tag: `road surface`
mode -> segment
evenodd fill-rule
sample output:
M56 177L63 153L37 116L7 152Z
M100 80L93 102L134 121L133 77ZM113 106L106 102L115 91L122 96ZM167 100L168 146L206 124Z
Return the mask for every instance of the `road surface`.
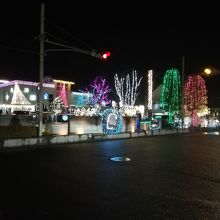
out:
M44 148L21 151L0 152L0 219L38 219L42 220L49 219L139 219L220 219L220 135L211 134L197 134L171 135L89 143L55 145ZM109 159L115 156L122 156L129 157L131 161L121 162L116 162Z

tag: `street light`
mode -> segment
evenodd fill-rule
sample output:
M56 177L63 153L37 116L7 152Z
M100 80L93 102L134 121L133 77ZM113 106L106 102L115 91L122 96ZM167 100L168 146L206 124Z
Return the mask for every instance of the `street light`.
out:
M205 70L204 68L204 73L208 75L210 75L212 72L210 68L206 68Z
M220 97L216 97L215 90L218 88L215 86L215 82L213 78L211 79L213 80L209 79L212 81L209 81L209 86L210 90L209 95L211 99L210 102L210 106L212 110L210 111L214 111L214 114L216 114L216 100L220 98ZM215 68L211 67L210 67L203 69L202 75L203 75L208 78L209 77L213 77L219 75L220 75L220 69Z
M212 76L219 75L220 74L220 70L215 68L205 68L203 72L204 75L208 77L208 76Z

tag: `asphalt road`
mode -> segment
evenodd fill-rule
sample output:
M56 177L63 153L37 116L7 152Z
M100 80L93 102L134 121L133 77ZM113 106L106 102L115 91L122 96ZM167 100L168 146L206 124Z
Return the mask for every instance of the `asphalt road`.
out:
M164 219L220 219L220 136L213 133L208 135L200 134L173 135L139 138L91 143L86 143L50 146L46 148L12 152L0 152L0 219L27 219L31 220L58 219ZM114 156L125 156L130 157L132 161L122 162L114 162L109 159Z

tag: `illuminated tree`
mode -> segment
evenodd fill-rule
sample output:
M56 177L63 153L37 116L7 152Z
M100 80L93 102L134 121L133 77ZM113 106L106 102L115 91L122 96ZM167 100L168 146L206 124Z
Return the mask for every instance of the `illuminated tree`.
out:
M91 99L91 104L98 104L102 105L109 104L111 102L108 98L108 94L111 90L109 86L107 83L106 79L99 76L97 76L91 84L89 89L86 88L86 91L92 94Z
M68 106L67 96L66 92L66 88L65 83L60 83L60 90L59 95L62 99L64 106Z
M164 111L168 112L169 116L169 123L172 123L173 121L173 117L174 115L179 113L181 105L181 92L180 79L180 75L178 69L173 68L168 70L167 70L164 76L163 81L162 87L161 102L162 107Z
M55 98L53 102L50 106L50 109L57 114L58 113L60 113L64 111L65 107L64 108L64 103L62 97L59 96Z
M116 73L114 77L115 81L115 87L118 97L119 95L119 100L122 106L134 106L138 95L138 88L141 82L142 78L142 77L138 80L136 71L133 71L132 74L132 79L131 81L130 76L131 75L127 74L126 79L126 84L124 84L125 78L121 78L119 79L117 74Z
M207 112L207 92L206 88L205 81L200 75L193 75L188 77L185 83L184 90L184 95L185 93L184 100L184 105L185 113L192 116L192 123L193 127L197 127L198 125L198 113Z

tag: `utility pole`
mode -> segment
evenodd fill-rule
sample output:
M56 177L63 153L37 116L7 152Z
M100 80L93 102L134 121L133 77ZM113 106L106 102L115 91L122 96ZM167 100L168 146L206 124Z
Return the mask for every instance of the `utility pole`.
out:
M44 52L45 54L44 47L44 43L45 39L44 32L44 12L45 6L43 2L41 5L41 14L40 31L40 57L39 74L39 91L38 95L39 109L39 125L38 130L39 128L38 135L40 138L42 135L42 129L43 111L43 103L42 99L43 89L43 85L44 67Z
M182 56L182 70L181 89L182 90L181 93L182 93L181 100L181 112L182 126L183 128L184 122L184 82L185 78L184 80L185 76L185 56Z
M39 37L40 41L40 56L39 75L39 84L38 97L39 113L38 130L39 128L38 135L40 138L42 135L43 114L43 98L42 100L43 92L43 88L44 68L44 57L46 52L58 52L56 51L63 52L69 51L76 52L86 54L91 56L105 60L112 54L109 52L102 53L98 53L94 48L90 51L85 50L75 47L74 47L51 41L45 38L44 22L45 18L45 4L41 2L41 14L40 19L41 17L40 28L40 33ZM45 50L44 45L46 44L44 43L55 45L61 47L56 49L53 48Z

